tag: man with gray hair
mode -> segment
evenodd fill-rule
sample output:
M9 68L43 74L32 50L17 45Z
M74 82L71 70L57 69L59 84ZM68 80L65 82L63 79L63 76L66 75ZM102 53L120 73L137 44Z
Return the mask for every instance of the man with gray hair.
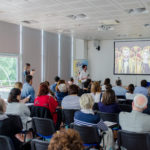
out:
M132 111L131 113L125 112L121 112L119 115L119 122L122 129L123 130L125 130L133 132L150 132L150 115L149 115L142 113L147 107L148 100L147 97L141 94L139 94L135 96L132 104Z

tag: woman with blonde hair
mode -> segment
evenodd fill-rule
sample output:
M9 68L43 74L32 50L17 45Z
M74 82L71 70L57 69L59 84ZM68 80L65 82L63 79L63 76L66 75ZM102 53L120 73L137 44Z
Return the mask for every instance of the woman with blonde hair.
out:
M98 103L101 99L102 96L100 84L98 81L96 81L92 83L91 88L91 94L93 98L95 103Z

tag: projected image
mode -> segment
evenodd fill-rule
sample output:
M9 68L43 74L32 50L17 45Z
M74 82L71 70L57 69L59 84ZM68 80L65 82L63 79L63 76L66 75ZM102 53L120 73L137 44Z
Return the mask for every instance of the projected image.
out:
M136 42L115 42L115 74L150 74L150 41L138 41Z

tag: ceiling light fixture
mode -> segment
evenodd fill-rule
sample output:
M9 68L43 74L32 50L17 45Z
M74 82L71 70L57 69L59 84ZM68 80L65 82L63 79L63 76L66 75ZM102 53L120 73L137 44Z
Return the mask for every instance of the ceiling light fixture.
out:
M100 20L99 22L100 24L111 25L116 25L120 23L120 21L111 19L109 20Z
M87 15L83 13L75 15L68 15L67 17L73 20L80 20L88 18L87 17Z
M111 25L102 25L98 27L98 31L109 31L114 30L114 27Z
M134 9L129 9L125 10L128 14L133 15L144 14L150 12L145 8L132 8Z
M20 22L27 24L38 23L38 21L34 20L24 20Z

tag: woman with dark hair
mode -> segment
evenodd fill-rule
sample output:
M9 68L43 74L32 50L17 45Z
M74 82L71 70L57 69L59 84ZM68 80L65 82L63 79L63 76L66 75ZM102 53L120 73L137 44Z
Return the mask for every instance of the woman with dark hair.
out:
M115 92L111 89L106 90L103 94L102 99L102 101L98 103L99 109L101 112L114 113L119 113L120 111L119 105L116 103L116 99Z
M135 88L133 84L129 84L128 87L128 92L126 94L126 99L131 100L133 100L136 94L134 94L134 90Z
M106 78L104 82L104 85L102 85L102 91L105 91L106 90L106 86L112 84L110 82L110 78Z
M37 97L34 101L34 106L38 106L45 107L49 109L53 118L54 123L56 124L57 118L56 108L58 105L57 101L51 96L47 94L49 94L49 89L47 85L43 82L43 83L40 84L38 92L38 96Z
M20 89L16 88L14 88L10 91L8 99L8 103L6 111L7 114L10 114L19 115L21 119L23 124L23 128L26 129L26 125L27 121L30 121L31 120L30 115L30 111L28 107L23 103L20 103L21 93ZM27 126L30 128L31 126L32 125Z

